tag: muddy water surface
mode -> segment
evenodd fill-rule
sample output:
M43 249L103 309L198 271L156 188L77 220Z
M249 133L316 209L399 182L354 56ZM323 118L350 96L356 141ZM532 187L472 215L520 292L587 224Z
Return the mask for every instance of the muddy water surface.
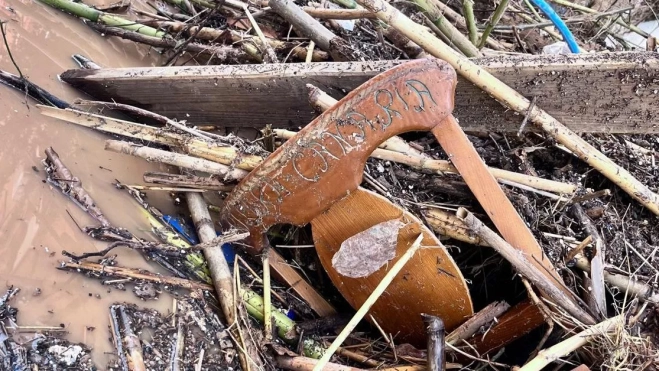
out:
M16 285L23 290L13 302L19 309L19 325L66 325L71 341L82 341L94 348L94 360L102 369L107 359L106 353L112 350L108 338L108 306L115 301L136 301L132 293L113 290L79 274L56 270L62 250L78 253L101 250L107 245L94 241L79 230L72 218L82 225L93 224L92 220L67 198L43 182L45 174L41 163L46 147L52 146L96 201L112 223L129 229L135 234L150 238L147 224L141 220L132 200L112 187L111 182L116 179L128 184L140 184L143 171L164 170L140 160L102 150L105 135L40 115L38 109L20 93L0 85L0 289L3 294L5 285ZM74 53L85 55L104 67L158 66L159 57L154 51L115 39L105 39L74 18L33 0L0 0L0 20L7 21L8 42L14 57L21 70L30 80L69 102L83 95L58 80L57 75L68 69L77 67L71 58ZM115 250L120 254L120 265L145 268L149 265L135 252ZM0 69L16 73L4 46L0 46ZM166 311L172 304L164 297L157 302L139 303ZM171 204L164 195L155 200L151 199L158 207ZM36 289L41 289L41 295L33 295ZM93 332L86 327L96 327Z

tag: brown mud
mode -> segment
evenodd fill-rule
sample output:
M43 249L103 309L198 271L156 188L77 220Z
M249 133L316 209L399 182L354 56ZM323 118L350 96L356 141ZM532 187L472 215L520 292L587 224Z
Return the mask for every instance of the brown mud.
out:
M115 178L127 184L141 183L141 174L145 171L164 171L162 167L131 157L105 151L103 144L107 136L40 115L34 102L12 89L1 85L0 90L0 257L0 292L7 284L20 287L21 291L11 304L20 310L19 325L42 326L65 326L69 333L69 341L82 342L93 348L92 357L97 365L104 366L106 353L112 350L108 329L108 306L115 301L137 301L132 291L119 292L82 275L56 270L63 250L79 253L102 250L107 244L93 240L78 229L76 222L81 226L94 224L91 218L57 190L44 183L45 173L41 162L46 148L52 146L98 204L113 224L127 228L140 237L149 238L149 226L140 216L135 204L126 193L116 190L112 184ZM36 1L0 0L0 20L6 21L7 41L21 72L34 83L69 102L83 95L58 80L58 75L65 70L78 67L70 56L80 53L104 67L130 67L156 65L160 56L148 48L114 39L106 39L95 33L76 18L62 13ZM138 253L124 249L114 249L121 265L133 267L150 267ZM164 294L159 301L141 302L139 306L156 308L165 314L172 303ZM0 69L18 74L3 45L0 52ZM163 195L151 194L150 202L165 210L173 204Z

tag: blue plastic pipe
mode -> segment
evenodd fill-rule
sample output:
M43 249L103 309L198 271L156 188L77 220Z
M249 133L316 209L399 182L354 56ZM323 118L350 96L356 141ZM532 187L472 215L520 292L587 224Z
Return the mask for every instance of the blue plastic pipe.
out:
M574 53L580 53L580 50L576 41L573 35L565 23L549 4L544 0L530 0L533 4L541 10L557 28L567 44L570 50Z

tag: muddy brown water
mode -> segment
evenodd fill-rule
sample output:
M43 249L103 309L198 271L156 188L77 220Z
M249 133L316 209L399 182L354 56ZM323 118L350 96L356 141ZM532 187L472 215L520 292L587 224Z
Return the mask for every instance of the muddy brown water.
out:
M94 241L81 232L67 212L81 225L91 225L93 221L65 196L43 182L45 175L41 161L48 146L52 146L75 175L81 179L85 187L113 224L123 227L144 238L152 238L147 223L141 219L134 203L126 194L115 189L111 183L115 178L127 184L141 184L143 171L165 170L158 166L136 158L104 151L103 145L108 136L40 115L38 109L20 93L0 85L0 223L0 292L4 293L6 285L16 285L23 290L12 302L19 310L19 326L67 326L69 340L93 346L93 357L97 366L104 367L112 350L108 328L108 306L115 301L138 301L130 290L123 292L101 285L99 281L56 269L62 250L78 253L102 250L107 244ZM5 20L9 46L20 69L30 80L70 103L76 97L88 98L58 80L58 74L77 66L71 58L71 54L82 54L103 66L114 67L155 66L162 62L156 51L115 39L107 39L95 33L77 19L32 0L0 0L0 20ZM117 249L120 265L156 269L135 252ZM139 302L141 306L157 308L165 313L171 306L171 299L164 295L159 301ZM0 69L17 74L4 46L0 44ZM166 207L171 204L166 195L150 194L149 198L155 206ZM42 290L40 296L33 295L36 289ZM96 327L91 332L87 327Z

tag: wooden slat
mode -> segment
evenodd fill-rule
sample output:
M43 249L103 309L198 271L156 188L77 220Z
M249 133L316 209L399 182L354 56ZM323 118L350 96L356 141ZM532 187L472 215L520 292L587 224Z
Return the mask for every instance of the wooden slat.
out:
M63 80L99 99L109 100L136 105L179 120L186 120L197 125L216 125L234 127L262 127L268 123L276 127L298 127L308 124L316 115L307 102L306 84L314 84L338 99L377 74L402 62L398 61L262 65L134 68L91 70L68 70L60 76ZM537 104L576 132L659 133L659 107L656 103L659 93L659 60L656 53L643 52L568 55L562 56L536 56L526 55L479 58L474 60L498 78L529 98L537 97ZM523 116L507 110L471 83L461 78L457 87L455 115L464 129L470 131L517 132Z

